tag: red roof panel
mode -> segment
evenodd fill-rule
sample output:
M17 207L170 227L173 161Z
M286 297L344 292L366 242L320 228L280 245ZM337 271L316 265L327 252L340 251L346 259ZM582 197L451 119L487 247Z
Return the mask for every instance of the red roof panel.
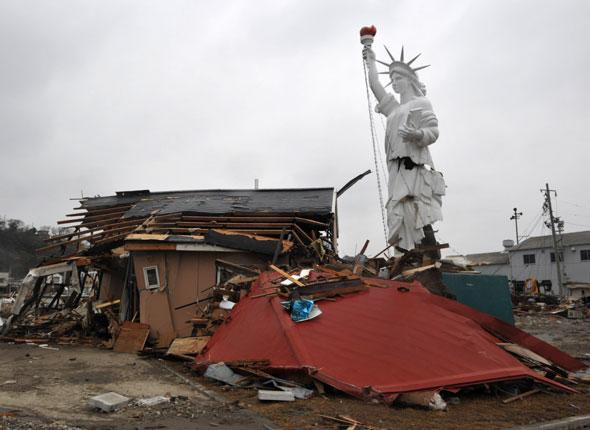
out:
M232 312L229 320L217 330L203 353L195 359L198 364L237 360L270 360L270 369L307 368L317 379L355 396L378 396L391 401L400 393L430 389L452 388L480 383L528 377L565 389L570 389L542 377L496 345L497 339L486 331L472 318L460 314L458 307L450 310L444 306L446 300L432 295L417 282L411 284L392 281L380 281L386 288L373 287L363 292L348 295L333 301L321 301L317 303L323 313L318 318L295 324L280 304L281 299L277 297L251 298L262 291L277 276L272 273L263 273L253 286L251 295L243 298ZM406 287L409 291L399 291L398 287Z

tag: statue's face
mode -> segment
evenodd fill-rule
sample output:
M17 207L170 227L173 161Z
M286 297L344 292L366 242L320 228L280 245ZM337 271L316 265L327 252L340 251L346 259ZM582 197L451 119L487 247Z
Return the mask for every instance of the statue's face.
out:
M409 79L402 75L394 72L391 77L392 79L392 85L393 91L399 94L407 92L411 90L411 85Z

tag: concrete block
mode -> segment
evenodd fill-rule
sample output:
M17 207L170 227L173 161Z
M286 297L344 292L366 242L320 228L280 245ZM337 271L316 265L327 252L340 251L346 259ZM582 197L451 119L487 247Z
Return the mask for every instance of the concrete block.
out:
M114 392L107 393L90 398L88 403L90 407L99 409L105 412L111 412L115 411L120 408L125 406L129 403L131 399Z
M262 390L258 390L258 399L262 401L294 401L295 397L294 393L289 391L282 391Z

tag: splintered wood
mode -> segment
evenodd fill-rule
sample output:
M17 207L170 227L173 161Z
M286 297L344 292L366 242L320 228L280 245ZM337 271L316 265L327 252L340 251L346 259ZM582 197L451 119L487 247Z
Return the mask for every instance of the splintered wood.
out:
M149 325L140 323L136 323L125 321L122 326L114 345L113 350L117 352L130 353L135 353L143 350L146 341L147 341L149 334Z
M167 352L167 355L174 355L178 356L195 355L200 354L209 341L211 336L198 336L200 337L177 338L173 341Z

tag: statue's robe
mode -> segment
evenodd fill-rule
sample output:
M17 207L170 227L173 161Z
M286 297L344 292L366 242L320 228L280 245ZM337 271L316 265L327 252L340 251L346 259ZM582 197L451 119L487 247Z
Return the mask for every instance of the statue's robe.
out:
M404 104L399 104L392 94L387 94L376 107L376 111L387 117L385 148L389 176L388 183L387 215L389 236L389 242L408 250L413 249L424 237L423 227L442 220L442 197L445 193L445 184L441 173L435 171L428 146L435 142L439 135L438 122L429 100L424 97L418 97ZM399 134L399 128L406 124L411 111L420 112L411 114L411 120L419 119L414 126L423 131L423 138L419 141L404 140ZM412 169L407 167L416 164Z

